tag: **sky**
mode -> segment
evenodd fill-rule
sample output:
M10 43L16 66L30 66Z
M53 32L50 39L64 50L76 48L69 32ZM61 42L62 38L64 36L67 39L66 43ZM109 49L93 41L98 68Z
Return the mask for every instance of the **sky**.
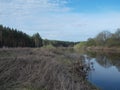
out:
M111 32L115 32L117 28L120 28L120 0L0 0L0 24L13 28L15 28L26 33L30 35L32 35L37 32L40 34L43 39L59 40L70 41L84 41L88 39L88 38L92 38L102 31L107 30Z

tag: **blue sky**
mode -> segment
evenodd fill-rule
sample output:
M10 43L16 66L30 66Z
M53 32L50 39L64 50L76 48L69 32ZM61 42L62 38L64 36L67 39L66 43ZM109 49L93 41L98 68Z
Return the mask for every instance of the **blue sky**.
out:
M31 35L37 32L39 32L42 38L47 39L61 40L70 41L82 41L86 40L91 37L95 37L98 33L104 30L107 30L111 32L115 32L117 28L120 28L120 0L0 0L0 24L11 27L12 28L16 28Z

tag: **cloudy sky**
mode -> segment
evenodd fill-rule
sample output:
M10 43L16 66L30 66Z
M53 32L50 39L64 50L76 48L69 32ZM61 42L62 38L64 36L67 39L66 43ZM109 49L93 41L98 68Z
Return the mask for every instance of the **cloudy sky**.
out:
M39 32L42 37L42 38L58 40L78 41L82 41L86 40L90 37L94 37L95 36L100 32L104 30L108 30L112 32L115 32L116 28L120 28L120 0L0 0L0 24L11 27L12 28L16 28L30 35L35 34L33 33Z

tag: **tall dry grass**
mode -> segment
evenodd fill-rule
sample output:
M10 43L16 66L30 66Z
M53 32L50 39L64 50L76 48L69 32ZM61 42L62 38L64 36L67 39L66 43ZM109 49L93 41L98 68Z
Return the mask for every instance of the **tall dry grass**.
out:
M68 50L64 48L60 48L56 49L57 48L52 49L46 48L38 48L34 49L30 48L18 48L14 49L1 49L0 52L0 90L8 90L12 89L17 90L94 90L95 88L88 84L85 79L85 72L82 71L84 70L79 68L79 72L77 73L76 69L77 69L76 65L73 63L75 63L82 58L81 57L80 55L75 53L76 52L71 52Z

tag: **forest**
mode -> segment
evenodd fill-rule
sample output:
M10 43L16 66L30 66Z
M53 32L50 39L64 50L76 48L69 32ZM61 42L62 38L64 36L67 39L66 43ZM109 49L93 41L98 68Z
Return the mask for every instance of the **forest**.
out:
M98 36L97 34L94 38L90 38L86 41L82 41L74 46L74 48L79 49L89 47L108 47L109 48L114 47L118 48L116 47L120 47L120 29L118 29L113 33L112 33L108 31L103 31L99 33L98 32Z
M98 34L95 38L89 38L87 42L86 43L87 46L101 46L114 47L119 47L120 45L120 29L118 29L114 32L116 33L112 33L108 31L103 31Z
M16 29L11 28L3 26L4 25L0 25L0 47L40 47L44 46L51 45L55 47L61 47L59 46L64 47L69 47L74 46L75 43L74 42L62 41L54 40L42 39L40 35L38 34L40 33L36 33L31 36L23 32Z

